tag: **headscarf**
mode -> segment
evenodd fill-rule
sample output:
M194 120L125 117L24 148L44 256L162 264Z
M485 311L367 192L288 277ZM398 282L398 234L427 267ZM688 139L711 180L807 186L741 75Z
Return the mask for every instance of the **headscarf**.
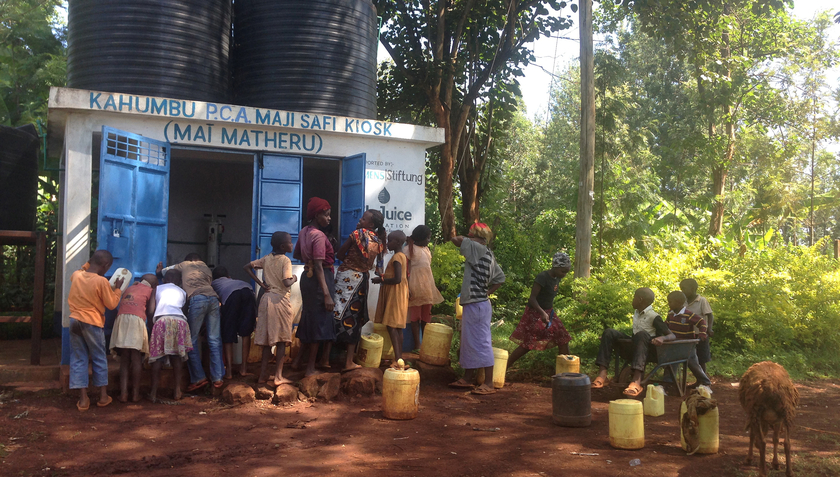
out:
M565 253L561 252L557 252L553 257L552 262L552 268L560 268L571 269L571 261L569 256Z
M306 216L308 221L312 220L320 213L327 210L331 209L329 202L325 200L318 197L311 197L308 203Z
M478 237L482 238L489 243L492 238L492 232L488 225L480 222L476 222L471 226L469 230L469 234Z

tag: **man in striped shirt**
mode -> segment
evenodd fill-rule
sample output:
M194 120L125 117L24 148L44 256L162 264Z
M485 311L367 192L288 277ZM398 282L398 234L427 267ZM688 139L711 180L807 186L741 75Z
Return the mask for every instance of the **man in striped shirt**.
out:
M686 309L686 295L680 291L672 291L667 298L670 310L666 319L665 323L670 330L675 336L677 340L685 340L694 339L707 340L707 325L704 318ZM696 349L693 349L688 361L689 368L696 379L697 384L708 386L712 383L701 367L697 356ZM655 338L652 341L654 345L662 344L655 342L661 338Z

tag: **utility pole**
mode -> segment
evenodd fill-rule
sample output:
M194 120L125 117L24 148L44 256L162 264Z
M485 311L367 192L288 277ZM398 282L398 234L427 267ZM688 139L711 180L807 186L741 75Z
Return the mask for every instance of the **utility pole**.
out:
M576 245L574 271L577 278L590 276L592 231L592 216L594 197L595 121L594 58L592 19L592 0L580 0L579 7L581 101L580 144L580 177L576 221Z

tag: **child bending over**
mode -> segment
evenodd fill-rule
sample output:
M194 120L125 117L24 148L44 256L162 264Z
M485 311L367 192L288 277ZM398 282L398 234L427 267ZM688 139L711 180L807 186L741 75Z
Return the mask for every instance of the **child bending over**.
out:
M142 360L149 355L149 342L147 328L147 319L151 320L154 316L156 303L155 298L155 290L158 285L157 277L151 273L142 276L141 281L128 287L122 297L110 341L110 348L112 353L120 356L120 392L119 401L125 404L128 400L128 381L130 368L133 388L132 402L140 402L140 383L142 367Z
M386 326L394 351L394 361L391 366L397 366L396 362L402 358L403 328L405 328L408 309L409 291L407 277L407 256L401 251L406 240L405 234L400 231L395 231L388 234L387 248L394 253L385 270L384 274L373 278L372 283L381 284L375 316L375 323L382 323Z
M149 361L152 365L152 384L150 396L151 402L156 402L160 374L160 370L163 364L163 358L168 356L174 372L174 389L173 396L175 400L181 399L182 395L181 389L182 363L187 357L192 348L191 332L183 309L186 303L187 294L181 287L182 280L180 271L174 270L168 270L163 277L163 284L158 286L156 290L156 305L153 328L150 343L150 354Z
M88 395L88 361L92 363L93 385L100 388L100 396L96 406L103 407L111 403L112 399L107 393L108 376L106 346L104 333L105 309L115 309L119 303L121 296L122 277L115 280L114 289L104 275L113 264L113 256L106 250L97 250L83 267L71 275L71 284L68 296L68 305L70 312L70 343L71 351L69 385L71 389L80 389L80 398L76 405L79 411L89 410L90 402Z
M225 266L218 266L213 271L213 278L212 287L220 298L221 304L220 312L221 330L221 336L223 344L225 364L225 379L231 379L233 370L233 344L238 342L238 338L242 340L242 360L239 372L242 377L253 375L247 372L247 357L250 351L251 334L255 328L257 308L254 294L250 284L241 280L231 279Z

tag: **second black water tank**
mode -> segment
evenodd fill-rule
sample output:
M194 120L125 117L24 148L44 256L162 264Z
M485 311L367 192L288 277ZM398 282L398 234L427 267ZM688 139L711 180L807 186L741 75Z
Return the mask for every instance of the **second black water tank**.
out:
M376 58L378 23L375 9L370 0L237 0L234 5L234 103L243 105L365 118L376 118Z
M216 102L229 102L230 78L230 54L231 0L69 0L67 86L74 88Z

